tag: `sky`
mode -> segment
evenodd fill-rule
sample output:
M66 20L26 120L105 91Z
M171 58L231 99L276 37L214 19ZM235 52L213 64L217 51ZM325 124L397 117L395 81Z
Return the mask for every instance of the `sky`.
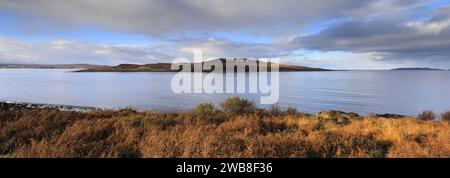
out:
M83 0L0 0L0 63L59 64L68 64L81 63L115 65L123 63L134 63L138 64L164 62L170 62L177 58L193 58L193 49L202 49L205 59L226 58L280 58L282 63L334 69L387 69L401 67L426 67L450 69L450 0L264 0Z

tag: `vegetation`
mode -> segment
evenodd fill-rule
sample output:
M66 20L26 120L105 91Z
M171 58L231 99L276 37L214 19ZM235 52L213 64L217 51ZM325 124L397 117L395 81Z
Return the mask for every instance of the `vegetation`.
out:
M441 119L444 121L450 122L450 111L448 111L446 112L441 114Z
M224 112L226 113L240 115L244 114L248 114L254 111L255 110L255 106L254 102L245 99L241 99L238 97L232 97L221 103L221 107L222 107Z
M146 64L142 65L134 64L122 64L115 66L105 66L91 67L76 71L77 72L177 72L181 70L171 70L172 63L157 63L155 64ZM299 66L283 64L279 64L279 72L302 71L331 71L328 69L316 68L303 66ZM214 62L218 62L222 63L222 68L223 72L227 72L226 65L226 61L238 65L238 63L234 63L235 59L227 59L221 58L210 61L206 61L202 64L209 63L214 66ZM255 64L256 64L255 68L259 70L259 63L263 63L261 61L255 60ZM191 70L194 71L194 66L200 63L190 63L187 65L191 66ZM211 70L206 70L206 69L202 72L211 72ZM267 67L271 65L271 63L267 63ZM252 59L244 59L243 60L249 61ZM250 68L245 71L249 72ZM270 68L267 70L270 71Z
M436 116L434 112L430 110L425 110L427 111L424 111L417 116L417 119L422 120L435 120L436 118Z
M225 116L222 112L217 109L216 109L214 105L210 103L206 103L204 104L200 104L191 112L192 114L192 118L195 119L196 122L203 122L213 124L219 124L224 122L226 117Z
M217 108L211 104L201 104L191 112L166 113L146 112L139 112L129 109L115 111L109 110L100 110L85 112L62 111L50 108L33 108L19 107L13 104L0 104L0 157L160 157L319 157L323 158L350 157L450 157L450 122L421 120L405 116L401 118L386 118L375 115L362 117L357 114L334 111L322 112L316 115L300 113L292 109L273 108L269 110L257 109L252 102L237 98L232 98L221 104L222 108Z

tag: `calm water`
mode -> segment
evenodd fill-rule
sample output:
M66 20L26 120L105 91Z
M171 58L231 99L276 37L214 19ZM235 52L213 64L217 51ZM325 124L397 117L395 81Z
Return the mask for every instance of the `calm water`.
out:
M280 73L280 96L279 105L295 107L300 111L313 113L332 109L356 112L363 114L370 113L385 113L416 114L425 109L432 109L437 112L442 112L450 109L450 71L338 71L334 72L300 72ZM9 101L87 106L110 108L134 107L138 109L163 111L184 110L192 109L199 103L210 102L217 104L233 95L230 94L187 94L177 95L172 92L170 83L173 73L73 73L66 70L21 69L0 69L0 101ZM259 102L259 94L238 95Z

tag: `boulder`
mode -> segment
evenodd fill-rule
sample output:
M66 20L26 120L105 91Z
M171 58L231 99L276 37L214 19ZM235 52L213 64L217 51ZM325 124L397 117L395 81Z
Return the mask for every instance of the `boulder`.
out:
M332 121L336 123L337 124L345 124L345 125L350 123L352 119L357 119L361 118L359 114L352 112L346 112L340 111L333 110L329 111L326 111L317 113L317 116L321 119L325 120L326 121Z
M406 117L405 115L394 114L386 113L384 114L377 114L374 116L379 117L391 119L398 119Z

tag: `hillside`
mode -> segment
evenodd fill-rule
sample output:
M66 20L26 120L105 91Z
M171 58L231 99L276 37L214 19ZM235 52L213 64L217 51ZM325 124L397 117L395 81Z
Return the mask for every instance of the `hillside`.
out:
M157 63L155 64L146 64L142 65L134 64L122 64L115 66L105 66L97 67L76 71L77 72L177 72L181 70L171 70L171 63ZM283 72L294 71L331 71L326 69L292 65L280 64L279 71ZM221 59L217 59L211 61L203 62L203 64L207 63L211 63L214 61L220 60L222 63L223 71L226 71L226 67L225 62L232 60ZM259 61L255 61L258 63L256 67L258 71L259 68ZM193 71L194 62L188 65L190 65ZM212 72L209 70L203 70L203 72ZM267 64L270 66L270 63ZM250 70L246 70L247 72Z

